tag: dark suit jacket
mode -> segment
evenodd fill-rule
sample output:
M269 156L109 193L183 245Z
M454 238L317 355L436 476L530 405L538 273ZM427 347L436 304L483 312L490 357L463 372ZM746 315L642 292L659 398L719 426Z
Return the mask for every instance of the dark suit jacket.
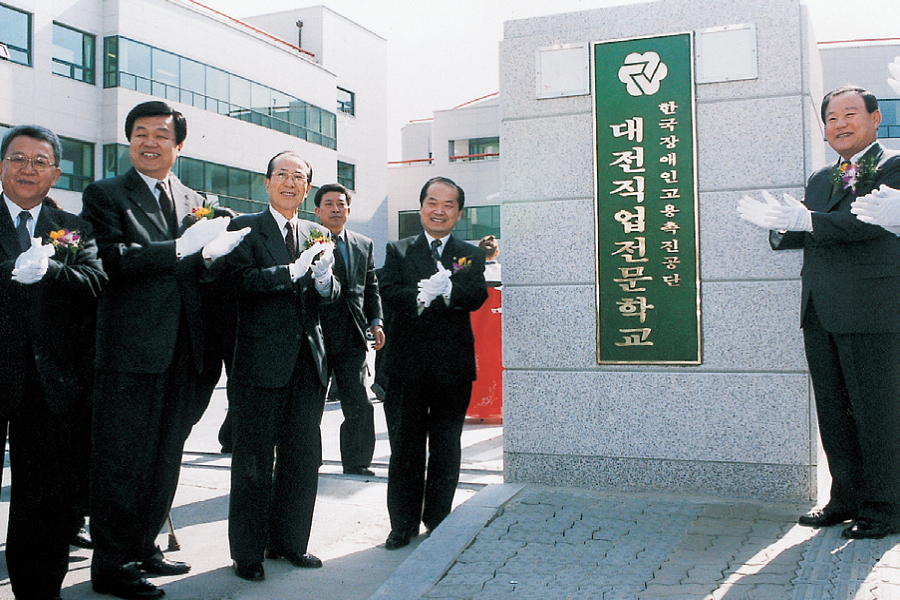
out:
M334 274L341 282L341 299L323 308L322 321L329 349L334 347L333 337L337 337L339 345L365 349L367 345L366 332L371 321L383 318L380 295L374 265L374 250L372 240L364 236L344 229L347 249L349 272L345 268L337 252L335 254Z
M163 373L171 361L183 311L186 318L196 370L202 372L204 344L199 278L204 268L200 252L180 260L176 258L174 238L170 235L157 200L133 167L123 175L93 183L83 193L83 217L93 224L104 269L110 278L99 305L97 335L97 367L116 372L154 374ZM183 185L173 174L169 180L179 226L178 236L194 222L189 213L192 208L202 206L204 198Z
M449 237L441 257L443 266L453 273L455 263L462 258L468 258L472 264L450 276L453 284L449 307L440 296L417 315L418 282L437 272L425 234L387 244L383 276L380 285L382 299L391 309L392 315L387 334L391 347L387 357L387 368L391 382L412 381L427 374L450 384L469 382L476 380L474 339L469 313L480 308L488 296L484 278L485 252L477 246Z
M287 385L297 362L302 342L309 345L322 386L326 385L328 376L323 337L318 314L320 303L336 300L340 294L340 283L333 277L331 297L323 299L316 290L310 272L295 282L291 281L288 266L291 261L283 237L269 209L262 212L237 218L230 225L231 230L250 226L251 231L225 261L226 277L231 281L237 295L238 313L235 349L231 377L235 384L276 389ZM315 224L302 220L298 240L304 240Z
M13 223L4 203L0 200L0 339L0 387L3 391L0 403L0 418L8 419L22 399L28 354L32 355L50 410L60 414L68 411L90 386L90 357L93 346L93 317L96 306L96 297L106 280L98 255L90 224L76 216L44 204L34 230L35 236L47 242L51 230L62 228L78 232L83 238L83 248L73 256L65 257L60 252L50 258L47 274L37 283L26 285L13 281L10 274L21 251Z
M873 184L858 187L855 194L830 181L834 165L823 168L812 175L807 183L804 203L812 212L813 232L770 233L770 241L774 250L803 248L801 323L810 299L814 299L815 311L824 328L833 333L900 333L900 238L881 227L862 222L850 213L850 205L855 198L867 194L882 184L897 188L900 184L900 153L884 149L877 143L867 154L876 157L878 167Z

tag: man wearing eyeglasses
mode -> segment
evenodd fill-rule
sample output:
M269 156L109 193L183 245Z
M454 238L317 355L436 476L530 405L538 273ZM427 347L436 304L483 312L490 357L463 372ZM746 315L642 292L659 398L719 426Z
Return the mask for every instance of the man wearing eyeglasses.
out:
M229 218L197 219L192 211L204 205L204 198L180 182L171 172L188 132L185 117L164 102L152 101L136 105L126 117L125 126L133 168L122 175L90 184L83 193L83 215L93 226L109 284L99 302L91 470L91 532L95 546L91 566L93 590L127 599L157 598L165 594L143 576L167 576L188 573L190 565L165 558L155 542L169 512L177 486L184 443L210 400L204 392L203 368L206 349L200 283L206 267L231 251L239 242L243 233L226 231Z
M71 474L78 466L72 458L74 436L87 434L69 426L75 412L86 408L90 388L91 360L89 349L93 346L93 316L101 286L106 282L89 223L59 208L47 195L60 176L61 144L56 134L42 127L24 124L9 131L0 145L2 191L0 205L0 370L0 428L3 448L9 427L10 463L13 478L6 549L7 565L14 595L18 598L58 598L68 566L69 544L72 535Z
M236 218L231 227L246 227L251 231L226 261L226 275L237 295L238 321L234 359L228 383L233 433L233 446L229 516L229 543L236 576L253 582L265 579L263 559L284 559L297 568L320 568L323 561L307 552L322 456L320 427L328 372L318 307L336 300L341 292L340 282L333 276L334 244L323 242L328 232L298 217L298 209L311 188L312 168L299 154L288 151L272 157L267 167L265 182L270 204L266 211ZM273 477L273 455L278 457Z

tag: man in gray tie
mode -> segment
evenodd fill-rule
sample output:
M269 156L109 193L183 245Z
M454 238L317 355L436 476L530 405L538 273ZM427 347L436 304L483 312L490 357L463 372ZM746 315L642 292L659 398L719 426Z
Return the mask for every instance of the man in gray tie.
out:
M339 301L322 307L322 323L329 369L332 373L332 384L337 387L344 419L340 429L340 443L343 471L347 474L373 476L373 472L369 469L375 449L374 411L365 388L365 364L368 342L366 336L367 329L374 337L376 351L384 345L385 338L382 325L382 310L374 264L373 240L345 228L350 212L351 194L342 184L325 184L317 191L314 201L316 214L323 226L329 230L336 244L335 276L341 281L342 295Z

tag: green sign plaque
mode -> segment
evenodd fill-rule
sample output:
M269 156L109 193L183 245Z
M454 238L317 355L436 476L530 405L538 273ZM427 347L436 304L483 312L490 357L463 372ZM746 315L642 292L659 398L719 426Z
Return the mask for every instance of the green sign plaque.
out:
M701 364L698 216L695 129L695 112L692 33L685 33L596 43L592 47L596 182L595 193L598 323L598 361L602 364Z

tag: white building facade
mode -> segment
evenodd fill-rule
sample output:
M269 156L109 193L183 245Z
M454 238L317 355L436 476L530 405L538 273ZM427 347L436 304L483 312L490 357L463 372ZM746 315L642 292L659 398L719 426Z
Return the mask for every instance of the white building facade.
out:
M382 214L387 192L384 123L386 57L382 38L327 11L330 18L343 23L342 43L368 49L359 53L353 69L337 74L345 60L326 65L323 56L259 27L223 14L190 0L1 0L0 9L0 55L0 132L25 122L47 126L63 138L63 175L51 195L70 211L80 211L80 192L93 180L122 173L130 167L123 122L129 110L140 102L163 99L187 116L188 136L174 171L187 185L240 212L255 212L267 206L263 175L269 158L283 150L297 151L314 169L314 186L340 180L355 192L357 213ZM306 31L327 40L326 19L312 22ZM340 102L339 86L356 92L356 107ZM383 232L387 225L370 220L366 227ZM300 209L311 219L311 197Z

